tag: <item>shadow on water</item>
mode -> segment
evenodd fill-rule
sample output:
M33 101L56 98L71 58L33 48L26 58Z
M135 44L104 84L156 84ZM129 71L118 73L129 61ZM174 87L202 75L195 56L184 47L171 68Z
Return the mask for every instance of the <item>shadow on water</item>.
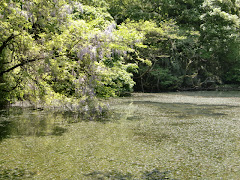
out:
M103 180L107 179L122 180L129 180L133 179L133 175L131 173L127 173L125 174L121 172L115 171L103 172L99 171L95 171L88 174L85 174L86 177L90 177L92 179L96 179Z
M4 180L8 179L15 180L30 179L34 178L32 177L37 173L33 172L29 171L30 170L16 168L12 169L10 169L2 168L0 165L0 179Z
M85 174L85 176L89 177L92 179L107 180L105 179L118 180L138 180L130 173L124 173L116 171L103 172L99 171L95 171L88 174ZM164 180L168 179L171 180L175 180L170 178L169 177L170 171L164 171L162 172L157 169L153 169L152 171L146 171L141 174L141 176L140 180ZM137 179L139 180L139 178Z
M135 104L146 106L153 106L159 109L159 111L168 112L172 116L174 116L178 118L184 118L196 116L214 116L212 117L219 116L223 116L228 114L216 112L227 108L232 108L236 106L232 106L214 105L200 105L188 103L164 103L160 102L144 101L134 101L134 105Z
M184 92L180 92L172 93L170 94L175 94L179 95L177 94L188 96L194 96L194 97L198 96L203 97L212 97L214 98L221 97L225 98L223 97L240 97L240 92L238 91L188 91Z
M237 106L225 105L211 105L205 104L183 103L167 103L163 102L145 101L140 101L136 99L135 101L133 100L129 101L121 102L122 103L114 106L118 108L113 109L111 118L112 120L116 120L125 119L131 121L138 121L143 119L147 119L150 117L149 116L157 118L159 117L159 113L162 116L173 118L182 119L190 119L202 117L214 117L212 118L226 116L228 115L225 110L226 110L238 107ZM175 125L190 125L194 123L185 124L181 122L177 123L179 124L172 124ZM152 113L150 112L154 111L157 113Z

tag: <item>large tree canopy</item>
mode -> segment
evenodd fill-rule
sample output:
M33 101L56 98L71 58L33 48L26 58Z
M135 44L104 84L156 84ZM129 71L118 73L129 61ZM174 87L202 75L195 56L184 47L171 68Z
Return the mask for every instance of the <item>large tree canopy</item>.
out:
M123 27L116 30L116 25L111 16L105 8L86 5L76 1L45 1L41 0L35 1L25 1L19 2L7 1L1 1L1 32L0 36L1 42L0 51L1 65L0 69L1 87L1 94L6 100L21 99L28 99L32 101L38 101L49 103L57 98L83 98L92 97L96 95L105 96L110 96L119 95L127 91L131 91L134 84L130 70L136 67L135 63L127 63L125 60L127 53L133 51L131 47L134 44L141 44L141 33L137 32L133 32L126 36L123 34L128 30Z

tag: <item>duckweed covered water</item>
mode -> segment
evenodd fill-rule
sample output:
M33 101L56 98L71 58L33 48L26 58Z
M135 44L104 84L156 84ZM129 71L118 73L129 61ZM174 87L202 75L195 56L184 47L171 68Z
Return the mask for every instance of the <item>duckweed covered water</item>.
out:
M83 121L75 114L57 113L46 111L15 108L1 112L0 119L0 179L109 179L182 179L239 179L240 175L240 92L184 92L182 93L142 94L135 94L131 97L112 99L110 102L113 113L111 117L104 122Z

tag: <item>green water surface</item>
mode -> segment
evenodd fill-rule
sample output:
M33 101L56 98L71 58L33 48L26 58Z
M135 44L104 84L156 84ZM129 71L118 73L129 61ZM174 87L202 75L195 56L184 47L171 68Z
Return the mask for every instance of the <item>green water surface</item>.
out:
M240 176L240 92L180 92L176 93L143 94L137 93L131 97L110 99L111 116L103 121L84 121L76 114L66 112L44 111L40 109L22 108L16 107L0 111L0 179L57 179L61 180L84 179L156 179L234 179L238 180Z

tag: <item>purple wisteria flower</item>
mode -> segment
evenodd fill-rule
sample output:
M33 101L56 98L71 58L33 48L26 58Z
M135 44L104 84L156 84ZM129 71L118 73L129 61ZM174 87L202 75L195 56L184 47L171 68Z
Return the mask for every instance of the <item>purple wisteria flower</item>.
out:
M110 24L105 30L106 31L104 31L106 35L111 34L112 33L115 28L116 30L116 24L114 22Z
M81 12L81 13L85 12L83 10L83 7L81 3L79 2L74 2L73 4L77 11Z

